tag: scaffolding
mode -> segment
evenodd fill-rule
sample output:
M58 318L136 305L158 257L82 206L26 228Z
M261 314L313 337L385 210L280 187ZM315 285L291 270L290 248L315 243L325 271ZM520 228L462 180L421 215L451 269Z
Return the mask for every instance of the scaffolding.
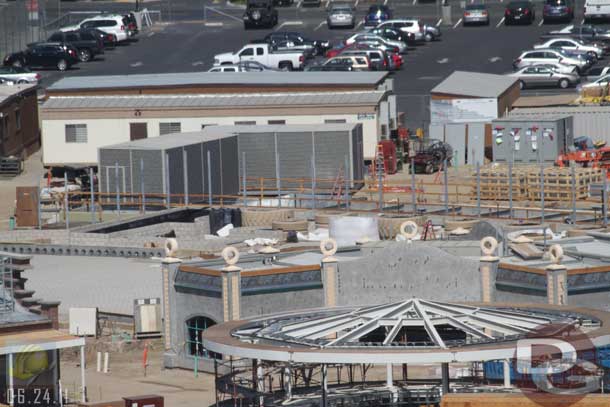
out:
M0 314L10 313L15 311L14 286L13 269L10 258L6 257L0 257L0 272L2 276L0 280Z

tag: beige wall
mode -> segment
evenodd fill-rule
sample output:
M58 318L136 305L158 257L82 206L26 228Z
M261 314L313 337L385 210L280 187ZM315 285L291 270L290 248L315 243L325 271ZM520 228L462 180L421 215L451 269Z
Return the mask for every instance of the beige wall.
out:
M86 119L68 119L43 117L42 128L43 164L50 166L59 166L68 164L97 165L99 147L130 141L130 123L141 122L147 122L148 137L159 137L159 122L180 122L182 132L200 131L203 124L232 125L237 121L255 121L260 125L267 125L269 120L285 120L287 124L323 124L326 119L345 119L347 123L362 123L364 144L364 158L370 158L374 157L380 126L379 114L375 113L369 118L358 119L358 114L332 114L289 116L265 116L261 117L253 116L219 117L188 117L164 118L152 117L146 118ZM87 124L88 143L65 143L65 124Z

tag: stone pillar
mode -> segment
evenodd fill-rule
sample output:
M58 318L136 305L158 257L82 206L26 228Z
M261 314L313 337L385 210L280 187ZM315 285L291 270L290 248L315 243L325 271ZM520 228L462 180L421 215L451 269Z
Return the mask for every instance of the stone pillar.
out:
M284 386L285 390L285 399L287 400L291 400L292 396L292 374L290 366L287 366L284 371L284 378L285 382Z
M45 317L51 321L53 329L59 329L58 306L59 308L60 302L58 301L40 301L41 311L41 315Z
M236 265L239 259L239 253L237 249L233 247L227 247L222 251L222 255L227 265L222 270L222 292L223 314L224 321L239 320L241 313L240 309L241 285L241 268L237 267Z
M388 388L392 388L393 386L393 367L391 363L388 363L386 366L386 385Z
M550 247L549 252L550 259L552 263L546 267L547 287L547 293L548 303L552 305L568 305L568 278L566 266L560 264L563 257L563 248L559 245L555 244Z
M333 307L337 306L338 292L338 264L337 259L333 257L337 250L337 245L335 239L326 239L321 242L320 247L323 257L321 265L321 274L324 291L324 302L325 307Z
M163 305L163 319L164 341L165 350L171 350L172 348L171 311L170 299L173 294L174 286L174 279L182 261L180 259L173 257L165 257L162 261L161 270L162 268L162 283Z
M481 295L481 301L485 303L491 303L495 301L495 293L496 279L499 260L495 252L498 244L495 238L491 237L482 238L480 246L482 253L480 260Z
M510 360L507 359L503 360L503 366L504 386L506 388L511 388L510 366L510 365L509 361Z

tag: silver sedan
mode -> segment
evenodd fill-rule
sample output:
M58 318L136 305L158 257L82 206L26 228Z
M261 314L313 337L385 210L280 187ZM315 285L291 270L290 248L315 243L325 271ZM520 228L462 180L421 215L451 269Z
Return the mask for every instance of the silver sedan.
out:
M478 24L490 25L489 12L487 6L483 4L471 4L466 6L463 15L463 25Z
M522 68L508 75L519 79L521 89L528 87L540 87L544 86L551 87L557 87L565 89L571 86L574 86L580 82L580 77L575 73L562 73L550 66L542 65L535 65Z
M329 29L337 27L343 27L354 28L355 24L355 16L353 7L349 4L345 3L339 3L335 4L332 4L328 11L327 21L327 25Z

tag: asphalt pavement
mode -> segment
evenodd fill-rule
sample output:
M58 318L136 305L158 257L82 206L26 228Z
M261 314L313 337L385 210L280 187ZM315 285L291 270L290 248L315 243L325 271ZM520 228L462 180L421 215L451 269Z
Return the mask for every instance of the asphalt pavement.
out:
M303 7L298 0L292 6L279 8L279 24L271 30L265 29L244 30L242 21L243 7L225 2L176 0L152 1L146 0L139 5L155 11L162 22L149 31L141 33L134 42L109 51L101 58L89 63L82 63L65 73L47 71L43 73L43 84L48 84L65 75L94 75L205 71L211 67L214 55L222 52L236 51L251 40L262 38L272 31L297 31L312 39L330 40L332 44L338 43L355 30L329 29L326 25L326 2L319 7ZM393 74L399 110L406 113L406 125L412 128L426 125L429 118L429 91L456 69L500 74L511 72L513 59L539 41L540 35L567 24L545 24L542 20L542 4L537 2L537 22L527 26L505 26L502 19L505 3L500 1L488 2L491 19L490 26L464 27L460 21L465 2L451 1L452 9L451 21L442 21L440 6L435 3L419 3L411 1L387 0L387 5L394 10L394 18L417 17L429 24L438 25L442 31L442 40L409 48L404 56L405 64L402 70ZM134 8L135 2L76 1L60 3L63 10L47 9L47 14L59 15L69 11L89 12L93 11L124 12ZM361 22L371 2L356 0L357 20ZM575 90L542 89L528 90L522 94L550 94L575 92ZM582 19L582 6L577 7L574 23L579 24ZM605 59L597 64L606 64Z

